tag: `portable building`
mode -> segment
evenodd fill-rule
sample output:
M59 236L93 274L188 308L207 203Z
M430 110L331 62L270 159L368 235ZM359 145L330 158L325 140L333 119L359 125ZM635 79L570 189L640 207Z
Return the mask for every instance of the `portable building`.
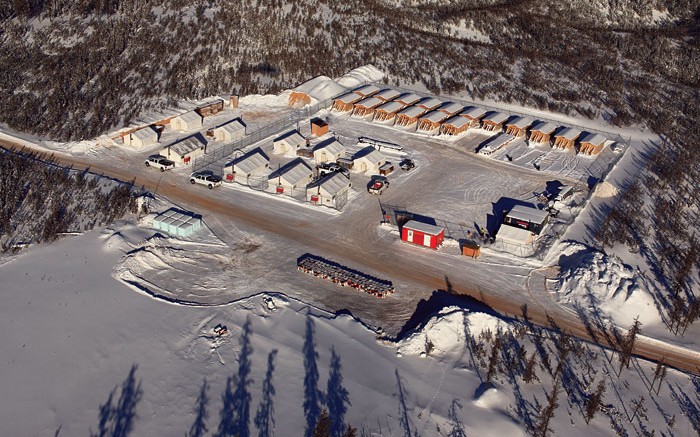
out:
M418 120L418 125L417 129L423 131L430 132L440 128L441 123L451 116L446 113L439 110L434 110L422 116Z
M246 183L251 176L261 176L268 172L270 159L260 148L257 148L235 159L224 167L224 179L230 182L234 181Z
M387 161L384 155L371 146L368 146L356 153L353 157L353 170L357 172L369 172L376 175L379 172L379 168Z
M328 133L329 131L329 126L327 122L317 117L310 119L310 124L311 132L313 136L319 137Z
M288 105L299 108L311 104L315 101L325 101L341 94L348 90L336 82L332 79L326 76L318 76L305 82L293 89L290 95Z
M315 145L312 151L313 158L319 163L336 162L339 158L344 156L346 152L346 147L339 141L335 137L331 137Z
M170 122L171 129L186 132L193 131L202 128L203 124L202 118L200 114L194 111L189 111L172 118Z
M306 189L306 187L311 181L313 177L313 170L300 158L296 158L285 165L276 171L270 174L269 179L271 181L277 186L277 192L280 193L286 192L292 194L295 190Z
M466 118L460 115L456 115L446 120L441 126L441 133L448 135L458 135L464 132L468 129L470 125L470 121Z
M414 220L410 220L402 226L401 233L401 239L404 241L419 245L436 249L441 245L444 240L444 228Z
M273 140L273 153L278 154L283 154L287 156L296 156L298 150L301 148L306 146L306 139L296 130L291 130L278 137Z
M347 112L352 110L355 103L362 100L362 96L358 94L353 92L349 92L338 97L333 100L333 104L331 109L336 111L343 112Z
M580 144L579 153L586 155L595 155L601 152L607 139L607 138L600 134L594 133L588 133L580 139Z
M352 115L358 117L364 117L372 115L374 111L374 109L384 103L384 101L374 96L364 99L354 104L353 109Z
M534 237L532 232L522 228L504 225L499 228L495 239L507 246L503 248L508 250L508 246L514 246L517 248L532 246L534 242Z
M499 112L491 112L484 117L482 121L482 128L489 131L496 132L500 132L503 130L503 126L509 117L507 114Z
M373 95L373 97L375 97L381 100L385 103L386 102L391 101L398 97L401 93L400 92L393 89L385 89Z
M381 89L375 85L371 84L370 84L359 87L352 92L364 98L371 96L378 93Z
M160 154L177 163L182 163L189 164L191 160L205 153L208 142L201 133L197 133L177 141L167 146L161 150Z
M441 106L443 102L437 98L431 97L427 97L422 99L414 105L424 109L426 112L434 110Z
M511 135L505 133L501 133L491 138L483 143L477 152L482 155L489 155L507 145L516 138Z
M151 126L146 126L146 127L133 131L123 136L124 143L133 147L137 148L141 148L146 147L158 142L158 131Z
M557 126L551 123L540 121L532 126L530 134L530 141L536 143L543 143L551 144L552 139L551 137L555 130L556 130Z
M503 224L520 228L525 229L535 234L539 235L547 223L550 214L546 211L535 208L522 205L515 205L504 217Z
M154 228L167 233L173 236L186 237L202 228L202 223L201 216L188 211L181 210L172 208L158 215L152 220L151 226Z
M469 128L474 127L479 127L480 125L481 119L485 116L487 111L479 107L473 106L460 113L460 117L461 116L469 120Z
M199 106L194 110L203 118L217 114L224 109L224 99L216 99Z
M389 101L377 107L374 111L374 116L373 121L380 122L387 122L391 121L395 119L397 114L405 106L401 103L396 101Z
M569 149L575 150L576 141L582 133L580 130L573 128L564 128L560 133L555 134L554 148Z
M469 256L473 258L476 258L480 256L480 244L474 241L470 240L462 240L461 242L462 256Z
M418 118L426 112L426 109L420 106L410 106L399 111L396 116L396 120L395 125L400 126L407 127L417 123L418 122Z
M506 124L506 133L514 136L517 138L525 137L527 134L527 129L533 124L533 119L529 117L518 116Z
M350 190L352 185L350 179L341 173L337 172L333 172L307 187L307 201L316 204L332 207L336 207L336 200Z
M419 95L412 93L406 93L402 94L393 101L395 101L402 104L405 107L410 106L415 104L421 100L421 98Z
M223 141L235 141L244 137L246 132L246 126L240 118L239 118L228 121L228 122L213 129L214 137L216 140Z

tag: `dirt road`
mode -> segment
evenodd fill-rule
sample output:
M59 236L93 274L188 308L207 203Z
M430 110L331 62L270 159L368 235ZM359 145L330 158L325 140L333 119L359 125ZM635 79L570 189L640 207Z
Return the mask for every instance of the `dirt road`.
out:
M288 208L256 209L246 193L225 193L220 190L208 190L198 185L192 186L184 181L182 175L142 170L141 163L129 164L111 162L102 158L78 157L56 154L58 163L80 169L89 167L92 172L135 184L190 209L215 215L218 220L242 224L257 231L283 238L293 250L280 250L280 260L288 263L290 257L301 255L299 247L312 252L395 281L400 277L400 282L418 291L404 300L395 299L393 305L402 305L402 316L406 320L420 299L427 299L434 290L448 290L454 293L473 297L502 314L514 317L522 317L522 307L527 306L527 319L538 325L548 327L551 319L561 329L581 339L592 340L590 331L578 316L558 306L551 300L533 299L516 280L504 274L505 280L492 270L481 273L477 263L467 264L455 262L454 258L433 254L428 258L381 244L377 244L377 205L368 203L355 209L350 213L325 219L337 226L344 221L355 220L354 224L347 227L357 234L345 237L344 244L329 244L327 236L317 228L307 215L288 214ZM640 336L636 343L635 355L655 361L664 361L667 365L700 375L700 353L677 347ZM353 301L334 302L330 299L319 303L333 310L346 309L363 317L363 311L373 311L366 308L355 308ZM10 149L18 145L10 141L0 140L0 144ZM599 333L595 333L599 340L605 337ZM367 314L379 320L382 316Z

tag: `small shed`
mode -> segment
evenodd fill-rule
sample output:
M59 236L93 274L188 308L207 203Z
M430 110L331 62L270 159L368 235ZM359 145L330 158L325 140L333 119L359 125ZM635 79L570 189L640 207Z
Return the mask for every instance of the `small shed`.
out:
M352 92L364 98L371 96L378 93L381 89L375 85L371 84L370 84L359 87Z
M579 153L586 155L596 155L601 152L607 139L607 138L600 134L594 133L588 133L580 138L580 144Z
M484 155L489 155L507 145L515 139L513 136L505 133L501 133L491 138L482 144L478 151L479 154Z
M346 152L346 147L339 141L335 137L331 137L315 145L312 151L313 157L318 163L336 162L339 158L344 156Z
M350 179L341 173L337 172L333 172L307 187L307 201L316 204L332 207L336 207L336 199L349 191L352 185Z
M527 136L527 129L533 124L533 119L529 117L518 116L512 120L506 123L506 133L514 136L517 138L521 138Z
M298 150L301 148L306 146L306 139L296 130L291 130L278 137L273 140L273 153L278 154L283 154L287 156L296 156Z
M373 95L373 97L375 97L381 100L385 103L386 102L391 101L398 97L401 93L400 92L393 89L385 89Z
M244 137L246 133L246 126L240 118L236 118L225 123L213 129L214 137L216 140L223 141L235 141Z
M415 105L425 110L425 112L431 111L436 109L444 103L442 101L436 98L432 97L427 97L422 99L417 103Z
M505 245L519 247L525 247L532 246L534 240L533 233L525 229L506 225L502 225L498 231L496 236L496 240L499 241Z
M146 147L158 142L158 131L151 126L146 126L146 127L133 131L123 136L124 143L133 147L137 148L141 148Z
M314 136L319 137L328 133L329 131L329 126L327 122L317 117L313 117L310 121L311 134Z
M152 227L159 230L167 233L173 236L186 237L199 230L202 226L201 216L188 211L180 210L181 209L172 208L158 215L152 220Z
M421 98L419 95L412 93L406 93L402 94L393 101L395 101L402 104L405 107L410 106L415 104L421 100Z
M349 92L338 97L333 100L333 104L331 109L336 111L343 112L347 112L353 110L353 105L364 98L358 94L353 92Z
M452 116L457 114L461 112L464 108L464 106L460 104L453 102L446 102L438 108L438 111L440 111L448 115L448 116Z
M450 115L442 111L438 110L434 110L422 116L418 120L418 130L429 132L439 129L442 122L449 118Z
M530 141L536 143L546 143L551 144L551 137L555 130L556 130L557 126L551 123L541 121L532 126L530 134Z
M458 135L464 132L468 129L470 125L470 121L466 118L460 115L456 115L446 120L441 126L441 133L448 135Z
M260 148L256 148L241 156L235 159L224 167L224 177L226 181L233 182L231 181L246 182L250 176L261 176L268 172L270 159Z
M395 119L397 114L405 106L401 103L396 101L389 101L377 107L374 112L374 116L373 121L380 122L389 122Z
M436 249L441 245L444 240L444 228L414 220L410 220L402 226L401 233L401 239L404 241L419 245Z
M201 133L197 133L177 141L167 146L161 150L160 154L177 163L183 163L188 164L193 159L204 154L208 143L206 139Z
M479 107L473 106L460 113L460 117L461 116L469 120L468 128L475 127L479 127L482 119L486 114L486 110Z
M224 99L216 99L199 106L194 110L203 118L217 114L224 109Z
M463 256L469 256L473 258L476 258L480 256L480 244L475 241L469 240L462 240L460 243Z
M417 123L418 119L421 115L425 114L426 110L425 108L418 106L410 106L399 111L396 116L396 120L395 125L400 126L407 127Z
M496 111L488 113L483 119L482 122L482 128L489 131L496 132L500 132L503 130L503 126L509 117L510 116L506 114L501 112L494 112Z
M573 128L566 128L559 132L555 136L554 148L569 149L575 150L576 141L582 133L580 130Z
M391 174L394 170L394 165L390 162L385 162L384 164L379 167L379 174L385 176Z
M384 103L384 101L374 96L364 99L354 104L353 109L352 115L358 117L362 117L371 116L373 113L375 108L379 106Z
M269 180L277 186L277 193L287 192L291 195L295 190L304 189L304 191L313 178L313 172L310 166L300 158L296 158L269 175Z
M383 154L371 146L367 146L356 153L353 157L353 170L357 172L369 172L373 174L377 174L381 166L387 162L387 160Z
M185 132L192 131L202 128L203 124L202 116L195 111L189 111L175 117L171 119L170 123L171 129Z
M294 107L299 108L311 104L315 101L324 101L332 98L348 90L336 82L332 79L326 76L318 76L305 82L293 89L290 95L288 105Z
M542 230L548 222L549 215L548 211L542 210L532 207L521 205L515 205L504 217L503 224L520 228L525 229L535 234L539 235Z

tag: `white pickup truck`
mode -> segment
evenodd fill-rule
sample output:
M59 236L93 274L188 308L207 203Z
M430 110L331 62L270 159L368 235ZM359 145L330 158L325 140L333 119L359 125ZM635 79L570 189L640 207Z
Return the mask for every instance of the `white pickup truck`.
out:
M220 177L210 173L196 172L190 175L190 183L193 184L198 183L206 186L210 189L217 187L222 185L222 180Z
M145 167L150 167L152 166L156 168L160 169L161 172L175 168L175 163L172 161L161 155L151 155L145 162Z

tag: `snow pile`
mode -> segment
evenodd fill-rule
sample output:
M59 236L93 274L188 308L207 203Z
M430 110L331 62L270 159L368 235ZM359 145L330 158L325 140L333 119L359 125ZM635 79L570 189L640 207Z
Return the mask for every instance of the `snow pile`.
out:
M347 88L355 88L368 82L374 82L379 81L384 78L385 74L374 66L369 64L352 70L341 77L336 79L336 82L340 85Z
M265 95L253 94L240 97L239 104L243 106L260 107L287 107L290 91L286 91L278 95Z
M623 264L621 260L609 256L578 243L568 243L561 252L560 263L560 274L555 287L566 304L585 306L594 312L602 311L617 324L623 326L631 325L635 317L639 316L639 320L646 326L658 324L660 320L653 298L639 277L630 266Z
M596 189L594 193L595 196L603 198L611 198L617 196L619 192L619 190L617 187L606 181L599 184Z

